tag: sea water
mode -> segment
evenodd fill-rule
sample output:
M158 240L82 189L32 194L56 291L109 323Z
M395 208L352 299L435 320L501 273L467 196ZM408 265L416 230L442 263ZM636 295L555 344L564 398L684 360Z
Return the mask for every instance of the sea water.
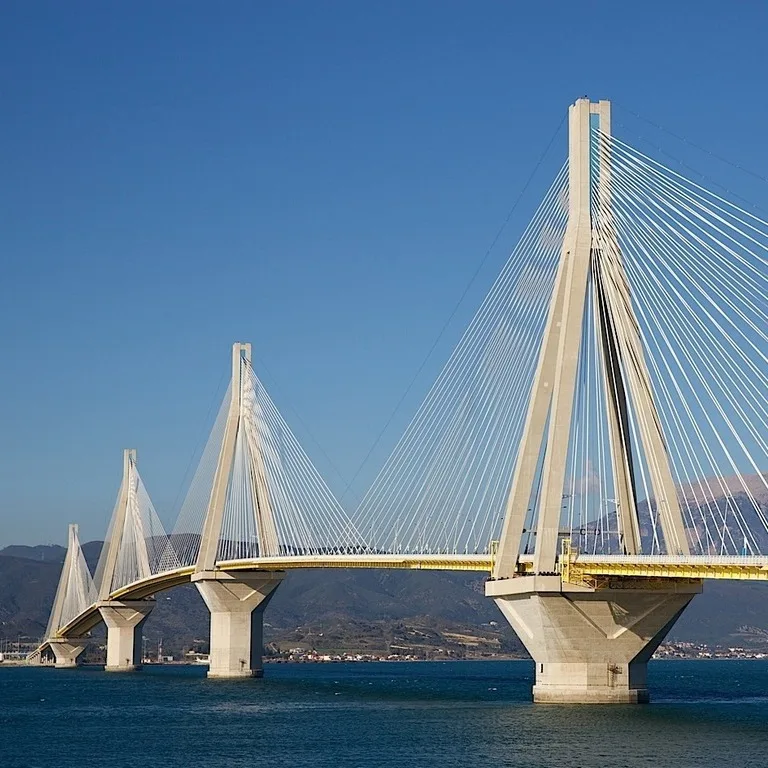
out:
M501 767L550 768L766 768L768 764L768 661L659 661L649 664L650 705L555 706L531 704L533 664L523 661L315 664L269 664L262 680L217 681L205 679L205 667L148 667L135 674L107 674L99 669L0 668L0 768L226 768L318 766L332 768L394 766L401 768Z

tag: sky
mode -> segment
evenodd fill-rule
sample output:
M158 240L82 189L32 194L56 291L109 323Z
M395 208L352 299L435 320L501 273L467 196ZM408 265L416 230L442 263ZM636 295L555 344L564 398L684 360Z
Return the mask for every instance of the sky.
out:
M0 10L0 545L65 542L67 522L80 522L82 540L102 538L119 487L123 447L137 447L141 473L163 521L171 524L227 382L231 343L252 341L256 371L333 490L353 507L388 454L474 312L566 155L565 115L572 100L585 95L614 100L614 133L647 152L661 145L763 209L768 208L764 35L768 6L761 2L531 3L495 2L134 2L4 0Z

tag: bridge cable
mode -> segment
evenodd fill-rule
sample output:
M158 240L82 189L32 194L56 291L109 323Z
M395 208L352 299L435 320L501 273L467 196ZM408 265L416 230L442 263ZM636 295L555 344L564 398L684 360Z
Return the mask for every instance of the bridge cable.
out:
M489 257L519 205L546 157L551 149L565 122L564 115L540 156L505 218L455 305L420 365L401 396L394 408L341 495L343 500L367 463L405 401L460 308L469 292L479 276Z

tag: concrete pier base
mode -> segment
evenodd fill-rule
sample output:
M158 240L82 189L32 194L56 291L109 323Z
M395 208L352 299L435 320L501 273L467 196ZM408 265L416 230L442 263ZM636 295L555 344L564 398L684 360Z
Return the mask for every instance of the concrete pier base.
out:
M262 657L263 635L263 611L283 578L283 572L201 572L192 577L211 614L210 625L210 662L208 676L216 678L234 678L259 677L263 675Z
M76 639L62 639L60 640L50 640L49 644L55 656L55 668L59 669L68 668L74 668L78 666L78 658L86 646Z
M155 605L154 600L137 600L135 601L106 601L99 604L99 610L107 629L107 659L105 671L112 672L132 672L141 668L142 652L142 631L144 623Z
M647 703L649 699L646 677L647 662L692 598L702 591L701 581L678 579L641 580L611 579L603 589L580 588L573 585L561 585L559 576L525 577L487 582L485 593L493 598L535 661L534 703Z

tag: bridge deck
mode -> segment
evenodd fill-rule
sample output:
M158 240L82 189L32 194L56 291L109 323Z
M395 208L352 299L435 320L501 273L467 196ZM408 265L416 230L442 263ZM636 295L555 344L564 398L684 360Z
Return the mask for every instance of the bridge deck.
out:
M747 580L768 580L768 556L706 556L640 555L634 556L573 554L566 568L574 576L624 576L658 578L691 578ZM489 554L407 554L346 554L342 555L306 555L220 561L216 568L223 571L252 570L281 571L298 569L327 568L396 569L473 571L491 573L493 566L493 556ZM195 569L193 565L160 573L125 586L112 593L111 599L139 599L189 581ZM532 572L533 556L522 555L518 560L521 573Z
M582 583L594 577L668 578L768 581L768 556L650 555L625 556L617 555L587 555L574 553L564 565L563 576L570 583ZM460 555L400 554L292 556L222 561L217 564L217 570L267 570L278 571L315 568L355 568L474 571L489 573L493 570L493 556L489 554ZM140 599L191 581L195 566L185 566L151 576L123 587L112 593L111 599ZM58 637L80 637L100 621L98 607L94 604L59 630ZM518 560L521 574L530 573L533 567L533 556L522 555Z

